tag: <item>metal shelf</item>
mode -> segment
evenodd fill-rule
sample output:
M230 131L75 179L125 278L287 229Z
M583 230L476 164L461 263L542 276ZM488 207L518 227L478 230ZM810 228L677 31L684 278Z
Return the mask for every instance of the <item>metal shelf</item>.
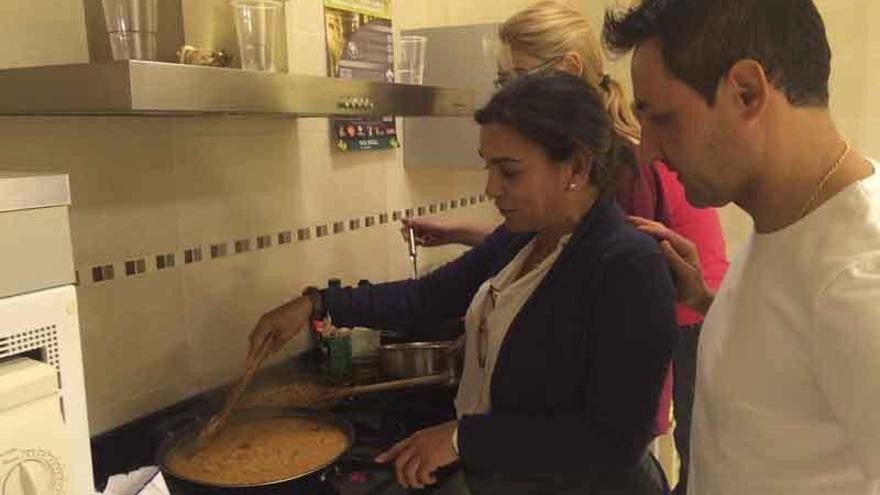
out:
M473 90L347 80L305 75L259 72L143 61L122 61L105 63L51 66L0 70L0 115L181 115L204 114L256 114L298 116L454 116L471 115L474 110L474 94Z

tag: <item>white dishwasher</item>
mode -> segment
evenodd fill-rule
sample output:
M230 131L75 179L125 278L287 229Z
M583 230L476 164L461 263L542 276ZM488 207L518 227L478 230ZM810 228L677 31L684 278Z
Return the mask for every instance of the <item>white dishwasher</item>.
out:
M69 453L58 387L58 374L53 366L28 358L16 358L0 363L0 456L0 495L58 495L70 493L69 466Z
M0 495L91 495L94 491L80 333L68 212L70 199L67 175L28 175L0 172Z

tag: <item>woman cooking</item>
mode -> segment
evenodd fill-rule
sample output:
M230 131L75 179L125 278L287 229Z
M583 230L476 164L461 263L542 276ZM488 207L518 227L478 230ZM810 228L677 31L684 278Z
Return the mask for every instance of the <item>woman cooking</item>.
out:
M636 153L641 134L640 126L620 85L606 74L606 63L600 41L593 31L589 19L567 2L560 0L542 0L516 13L499 26L494 53L498 68L497 84L503 84L521 75L552 68L580 76L599 92L617 133L631 143ZM728 266L725 242L717 211L712 208L698 209L686 201L683 187L675 174L659 161L651 163L652 157L643 157L634 173L622 174L615 197L626 214L641 218L631 220L639 226L662 223L696 244L708 286L718 288ZM667 383L658 411L656 433L663 434L669 429L669 395L674 396L675 430L675 446L681 460L676 494L685 494L687 489L690 426L695 384L697 345L703 316L679 304L676 313L680 330L679 342L674 353L674 379ZM495 227L490 224L470 224L443 218L416 217L402 220L405 226L414 228L418 244L432 246L453 243L461 243L473 246L479 244Z
M458 419L416 433L377 457L379 462L394 462L402 486L418 488L433 483L435 470L460 460L472 494L662 494L662 476L646 449L653 436L653 417L675 339L674 289L662 254L655 242L629 225L611 197L618 176L633 159L614 130L598 93L577 76L555 73L524 76L501 89L475 116L480 126L480 152L488 172L486 191L504 217L504 224L480 245L423 278L369 286L312 291L262 316L251 335L252 353L268 338L276 351L301 330L309 318L329 315L340 326L401 326L465 316L466 333L465 366L456 401Z

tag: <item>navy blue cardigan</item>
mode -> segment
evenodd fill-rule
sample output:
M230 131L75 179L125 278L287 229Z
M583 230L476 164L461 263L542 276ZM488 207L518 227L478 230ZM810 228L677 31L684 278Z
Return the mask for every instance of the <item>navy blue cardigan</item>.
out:
M610 201L598 201L582 221L554 265L514 319L501 347L491 385L492 414L466 416L460 420L458 439L462 463L469 469L486 472L529 474L608 473L635 466L652 439L659 396L670 360L677 329L674 308L674 289L668 268L656 242L627 224L619 207ZM514 235L499 227L485 242L423 278L355 288L336 288L323 291L324 303L337 326L412 327L463 316L479 286L506 265L534 235Z

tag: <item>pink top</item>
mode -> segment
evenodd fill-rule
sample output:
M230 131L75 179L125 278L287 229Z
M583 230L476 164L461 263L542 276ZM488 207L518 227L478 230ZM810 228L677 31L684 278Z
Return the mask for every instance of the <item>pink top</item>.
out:
M666 226L695 243L703 270L706 282L712 289L717 290L729 265L726 255L725 241L717 212L714 208L696 208L687 201L683 187L676 174L663 163L658 161L653 164L660 183L665 211L661 213L665 218ZM666 433L670 426L670 407L672 400L672 370L670 366L661 395L656 420L655 432L659 435ZM694 325L703 321L703 316L681 304L676 304L678 326Z
M616 198L618 203L627 214L663 222L666 226L695 243L707 283L712 289L717 289L728 267L725 243L717 212L714 208L699 209L687 202L683 187L676 175L664 163L657 161L650 166L641 166L634 172L624 176L619 183ZM672 367L668 371L659 402L656 420L655 433L659 435L668 432L670 425L670 407L672 400ZM687 326L702 322L703 316L678 303L676 310L678 326Z
M695 243L703 270L705 280L713 290L717 290L729 265L726 255L726 246L717 211L713 208L696 208L687 201L683 187L676 174L661 162L655 162L654 166L659 176L665 202L667 227ZM680 326L702 323L703 317L698 313L680 304L677 307L677 319Z

